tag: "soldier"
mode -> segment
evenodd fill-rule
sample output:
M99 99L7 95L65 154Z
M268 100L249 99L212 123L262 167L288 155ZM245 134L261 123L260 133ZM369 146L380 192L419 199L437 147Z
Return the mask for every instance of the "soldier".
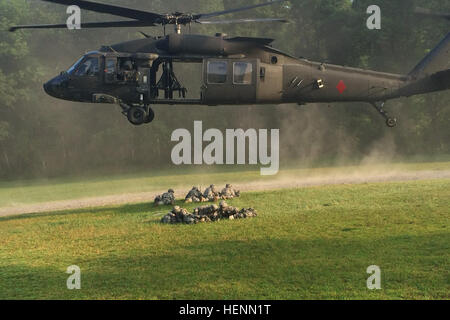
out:
M190 203L195 202L193 203L203 202L204 200L203 196L199 188L194 186L189 192L185 198L185 203Z
M229 206L225 201L221 201L220 204L220 213L223 218L226 218L233 219L237 216L234 216L238 213L238 209L232 206ZM232 217L234 218L229 218Z
M196 222L194 216L191 214L185 209L178 206L175 206L170 212L161 219L161 223L170 224L178 224L182 223L187 224L193 224Z
M161 195L159 195L155 198L154 203L155 206L166 205L174 205L175 203L175 198L174 191L173 189L169 189L168 192Z
M158 206L163 205L162 197L163 196L159 195L155 197L154 202L154 206Z
M164 204L165 205L174 205L175 203L175 198L174 191L173 189L169 189L168 192L163 194L162 196L162 200Z
M204 198L211 202L218 201L220 198L220 194L216 189L214 184L213 184L208 188L206 189L203 195Z
M232 199L235 197L239 197L240 195L240 191L234 189L231 184L227 184L225 188L222 191L220 195L222 199L226 200L228 199Z

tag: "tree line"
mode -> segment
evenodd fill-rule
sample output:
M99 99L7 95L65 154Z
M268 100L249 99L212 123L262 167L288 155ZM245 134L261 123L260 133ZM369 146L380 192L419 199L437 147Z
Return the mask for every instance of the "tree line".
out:
M177 128L192 128L194 120L202 120L205 127L222 129L231 128L280 128L281 165L298 164L335 163L381 157L450 155L450 92L444 92L391 101L386 108L401 121L396 129L386 129L383 119L368 104L350 103L316 105L246 106L207 107L201 106L155 106L156 119L151 125L137 128L130 125L116 106L83 104L55 100L43 93L42 84L69 66L85 52L110 44L142 37L139 30L154 35L162 34L162 28L98 30L28 30L11 33L5 31L12 25L35 23L65 23L67 16L64 7L34 0L0 0L0 156L0 179L12 179L74 175L82 173L108 173L147 169L154 170L171 167L170 155L173 145L170 141L170 134ZM291 22L284 25L264 24L206 26L192 25L192 32L212 35L218 31L231 35L275 38L274 46L293 55L312 60L402 74L408 73L449 31L449 22L417 17L412 11L416 5L444 12L450 11L450 3L436 0L370 0L291 0L285 4L272 6L233 15L233 17L287 17ZM255 0L233 0L159 1L131 0L124 5L156 12L210 12L262 2ZM380 5L382 16L382 30L367 30L367 7L373 4ZM112 20L106 16L83 11L82 21ZM103 1L123 5L123 1ZM188 75L181 75L182 80L189 81Z

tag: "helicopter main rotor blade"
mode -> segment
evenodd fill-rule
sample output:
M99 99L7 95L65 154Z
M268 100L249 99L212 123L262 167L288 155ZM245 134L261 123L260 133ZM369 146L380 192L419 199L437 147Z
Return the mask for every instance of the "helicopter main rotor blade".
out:
M91 1L79 0L42 0L42 1L64 5L68 6L72 5L76 5L82 9L91 11L119 16L143 21L150 21L156 23L160 23L164 16L159 14L130 8L113 5L105 4Z
M192 14L177 13L164 15L151 12L113 5L105 4L93 1L79 0L42 0L42 1L69 6L75 5L82 9L105 14L109 14L134 19L133 21L100 22L86 23L81 24L81 28L97 28L120 27L139 27L154 26L158 24L166 25L168 24L185 25L194 22L205 24L221 24L259 22L289 22L284 19L248 19L226 20L219 21L201 20L204 18L214 17L231 13L243 11L284 2L288 0L276 0L255 5L239 8L205 14L190 15ZM68 26L62 24L44 24L40 25L21 25L10 28L10 31L15 31L21 29L43 29L64 28Z
M245 7L233 9L217 12L210 13L204 14L200 14L194 15L194 20L196 20L204 18L209 18L228 14L238 12L244 11L256 8L275 4L284 2L287 0L275 0L273 1L272 1L256 5Z
M196 20L197 23L202 24L227 24L244 23L265 22L275 22L286 23L290 22L286 19L274 18L258 18L256 19L245 19L225 20L216 20L212 21L206 20Z
M418 7L417 7L414 12L417 14L427 16L431 16L443 18L445 19L450 20L450 14L436 12L429 9Z
M98 28L123 27L146 27L157 26L150 22L134 20L135 21L130 21L123 21L101 22L85 23L81 23L80 27L83 29ZM40 25L22 25L11 27L8 31L13 32L22 29L60 29L67 28L67 24L42 24Z

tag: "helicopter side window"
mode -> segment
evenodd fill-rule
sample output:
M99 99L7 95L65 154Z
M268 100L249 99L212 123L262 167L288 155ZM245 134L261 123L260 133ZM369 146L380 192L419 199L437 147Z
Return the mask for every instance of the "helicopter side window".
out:
M116 61L113 59L107 59L106 62L106 72L108 73L115 74L116 70Z
M207 68L208 82L210 84L223 84L227 82L228 63L225 61L209 61L208 64Z
M97 57L93 57L85 60L77 69L75 73L75 76L97 76L99 73L99 60Z
M233 83L236 84L244 84L248 85L252 84L253 72L253 67L252 63L244 62L236 62L234 63L233 64Z
M107 58L105 64L105 80L107 83L111 83L116 81L116 74L117 76L116 67L116 59Z
M133 83L138 81L138 75L136 65L134 61L132 59L128 58L123 58L119 60L119 69L118 78L120 81L129 82L133 82Z

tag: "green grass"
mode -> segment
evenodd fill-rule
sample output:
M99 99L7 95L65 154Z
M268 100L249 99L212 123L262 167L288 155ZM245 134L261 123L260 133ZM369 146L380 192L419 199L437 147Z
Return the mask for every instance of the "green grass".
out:
M149 172L137 174L101 177L93 179L79 178L30 181L0 182L0 208L5 207L54 201L76 199L87 197L103 196L127 193L152 192L161 192L171 188L177 190L193 184L207 186L212 183L219 185L231 182L236 185L243 182L258 182L294 176L300 179L319 176L342 175L354 173L396 171L439 170L450 170L450 162L437 162L433 163L395 163L389 164L385 163L363 167L342 167L294 169L281 170L277 176L261 176L259 168L238 170L234 167L224 167L221 172L201 168L190 173L176 174L172 171L155 173Z
M154 208L149 204L0 218L0 299L269 299L449 299L449 250L450 180L435 180L400 183L388 183L318 187L259 193L246 193L241 198L233 200L232 204L239 207L254 207L261 213L258 218L189 226L179 225L160 225L159 219L170 207ZM382 289L374 291L366 289L366 268L370 265L379 265L382 273ZM80 266L82 273L82 290L66 290L67 267L74 264Z

